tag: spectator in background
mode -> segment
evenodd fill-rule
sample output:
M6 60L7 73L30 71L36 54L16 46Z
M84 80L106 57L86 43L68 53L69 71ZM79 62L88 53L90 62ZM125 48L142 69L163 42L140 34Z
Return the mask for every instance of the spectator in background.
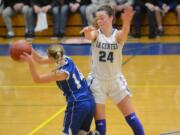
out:
M60 20L59 16L60 17L59 13L59 9L63 2L62 0L32 0L32 5L35 13L37 14L42 12L45 13L52 14L53 18L53 36L51 37L55 38L59 37L60 33L59 32L59 20L60 22L59 18Z
M156 5L155 7L156 3L156 0L144 0L146 1L140 0L135 0L134 7L135 11L134 20L134 32L133 36L136 38L140 38L141 36L141 31L142 17L142 13L146 12L147 13L149 28L149 38L155 38L156 36L156 22L155 15Z
M116 8L116 13L121 13L125 8L133 5L134 1L135 0L114 0L116 1L116 5L115 10Z
M105 4L109 4L113 6L114 8L116 4L115 0L91 0L92 3L87 7L86 12L87 22L88 20L88 25L93 26L94 22L95 13L97 9L101 6Z
M176 9L178 20L179 26L180 24L180 0L177 0L177 1L176 5L177 3Z
M0 0L0 15L1 15L3 10L4 2L3 0Z
M60 25L60 37L64 37L65 30L67 22L68 15L71 11L71 13L79 12L81 16L82 21L82 25L83 27L87 26L86 14L84 13L86 13L86 9L87 5L89 5L91 1L89 0L64 0L64 4L61 9L61 14L60 16L62 17Z
M121 15L121 14L126 7L133 6L134 0L115 0L116 4L115 9L116 13L116 17L120 17ZM117 23L117 20L116 21Z
M32 23L30 23L32 18L30 18L30 17L32 13L30 9L30 1L28 0L5 0L4 3L4 9L2 13L2 16L7 29L7 33L6 38L13 38L15 34L14 33L10 17L13 15L17 14L18 13L23 13L23 14L25 18L25 32L28 36L29 34L29 32L32 27Z
M60 30L60 26L61 20L63 17L61 19L60 12L62 5L63 7L64 1L65 0L54 0L53 7L52 12L53 10L53 16L55 17L54 20L54 24L56 24L56 26L54 26L54 33L53 37L57 38L58 36L58 38L61 37Z
M3 9L4 3L4 1L2 0L0 0L0 16L1 14Z
M164 16L170 11L176 12L178 17L178 22L180 23L180 0L158 0L157 3L158 7L157 5L156 13L156 17L158 29L157 32L159 36L163 36L164 33L162 21L163 16ZM179 3L179 6L178 4Z

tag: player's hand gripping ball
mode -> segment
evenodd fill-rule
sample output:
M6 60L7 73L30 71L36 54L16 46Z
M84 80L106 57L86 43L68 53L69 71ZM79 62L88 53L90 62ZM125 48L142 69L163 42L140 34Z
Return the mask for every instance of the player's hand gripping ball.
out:
M19 62L22 61L20 57L21 54L22 56L24 52L25 52L29 54L31 54L32 50L32 48L30 44L31 43L29 43L25 40L18 40L14 42L13 42L11 46L10 47L10 55L12 59Z

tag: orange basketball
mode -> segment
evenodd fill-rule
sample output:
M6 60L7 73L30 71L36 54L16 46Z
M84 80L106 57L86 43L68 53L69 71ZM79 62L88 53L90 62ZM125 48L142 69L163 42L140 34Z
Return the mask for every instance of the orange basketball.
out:
M20 61L20 55L22 55L24 51L25 52L29 54L31 54L31 49L32 49L30 44L25 40L18 40L13 43L12 44L10 47L10 55L12 59L16 61Z

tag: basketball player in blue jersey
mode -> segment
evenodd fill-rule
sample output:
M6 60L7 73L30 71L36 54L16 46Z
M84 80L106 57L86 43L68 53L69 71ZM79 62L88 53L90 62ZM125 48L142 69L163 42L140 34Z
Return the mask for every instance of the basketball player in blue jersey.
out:
M21 59L27 62L29 66L30 71L34 81L37 83L46 83L50 82L55 81L57 85L63 92L66 98L67 102L67 106L65 114L63 131L62 135L98 135L98 132L96 131L89 132L90 127L92 120L94 116L95 108L95 104L94 99L90 90L84 77L79 71L77 67L72 60L72 59L64 55L64 51L61 45L51 45L48 49L48 57L46 58L40 55L34 50L32 51L32 55L25 53L21 55ZM35 66L35 61L41 64L51 64L55 63L57 65L55 69L53 71L43 74L39 74Z
M97 10L96 14L96 18L98 29L90 26L84 28L80 33L84 33L86 39L90 40L92 43L92 71L89 76L90 83L90 88L92 91L95 98L96 106L95 118L96 122L96 130L98 130L101 135L106 135L106 126L105 109L105 105L106 97L109 97L117 106L120 111L121 111L130 127L132 128L134 135L145 135L143 127L135 113L135 111L131 102L130 93L128 88L127 83L123 75L121 70L122 60L122 50L124 43L127 39L130 27L130 24L133 17L134 12L131 7L126 7L122 16L122 20L123 24L122 26L122 30L117 30L112 27L113 23L114 12L111 6L107 5L104 5Z

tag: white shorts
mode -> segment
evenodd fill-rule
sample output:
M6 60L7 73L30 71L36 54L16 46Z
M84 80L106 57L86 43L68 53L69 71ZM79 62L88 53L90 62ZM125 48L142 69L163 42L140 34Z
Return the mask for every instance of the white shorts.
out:
M95 102L97 103L104 104L106 103L106 98L108 97L116 104L117 104L122 101L125 97L129 95L130 96L131 94L128 88L127 83L123 75L122 74L119 78L111 80L102 80L95 78L94 78L91 76L88 77L88 82L90 86L91 91L92 91L95 98Z

